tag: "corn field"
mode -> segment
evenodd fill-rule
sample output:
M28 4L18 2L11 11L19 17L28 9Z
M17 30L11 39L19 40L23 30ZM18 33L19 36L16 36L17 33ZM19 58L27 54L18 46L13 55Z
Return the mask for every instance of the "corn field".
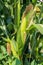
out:
M43 65L43 0L0 0L0 65Z

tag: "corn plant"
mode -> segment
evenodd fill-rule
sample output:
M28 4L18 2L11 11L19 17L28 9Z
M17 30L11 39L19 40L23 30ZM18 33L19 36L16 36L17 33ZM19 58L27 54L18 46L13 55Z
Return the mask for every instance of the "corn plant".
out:
M24 0L20 1L21 0L11 0L13 1L9 0L3 0L5 1L0 0L0 8L1 6L0 11L0 65L43 65L43 11L42 6L43 8L43 2L42 2L35 0L30 1L30 0L29 1L25 0L27 1L25 3ZM23 6L25 10L22 12ZM23 13L22 14L22 15L19 14ZM24 1L24 5L23 3Z

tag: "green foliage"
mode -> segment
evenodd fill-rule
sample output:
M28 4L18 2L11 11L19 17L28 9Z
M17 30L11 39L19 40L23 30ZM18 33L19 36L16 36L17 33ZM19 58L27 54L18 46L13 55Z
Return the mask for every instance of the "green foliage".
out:
M0 0L0 65L43 65L43 2L41 2L37 0Z
M37 1L38 0L32 0L32 2L34 5Z
M17 59L15 59L12 63L12 65L21 65L21 62Z

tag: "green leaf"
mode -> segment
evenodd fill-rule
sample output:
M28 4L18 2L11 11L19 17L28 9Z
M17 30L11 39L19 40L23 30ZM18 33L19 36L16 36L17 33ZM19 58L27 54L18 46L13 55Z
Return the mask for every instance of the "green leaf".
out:
M3 46L1 46L1 51L2 49L3 54L6 54L6 48Z
M19 59L19 56L16 48L18 48L15 42L11 41L11 50L14 57Z
M35 28L36 26L36 28L43 36L43 24L33 24Z
M34 59L31 63L31 65L37 65L37 64Z
M7 55L4 56L1 52L0 55L0 60L1 60L7 57Z
M20 60L16 59L12 62L12 65L21 65L21 64Z
M32 0L32 2L34 5L37 1L38 0Z
M0 52L0 60L4 59L3 58L3 56Z
M43 64L39 64L37 65L41 65Z
M4 4L0 3L0 12L3 8L3 5Z

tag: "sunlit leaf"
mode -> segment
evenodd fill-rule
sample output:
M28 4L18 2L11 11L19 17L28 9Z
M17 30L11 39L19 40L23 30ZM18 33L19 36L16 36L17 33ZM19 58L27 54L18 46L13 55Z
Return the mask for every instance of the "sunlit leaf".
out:
M33 24L39 32L43 35L43 24Z

